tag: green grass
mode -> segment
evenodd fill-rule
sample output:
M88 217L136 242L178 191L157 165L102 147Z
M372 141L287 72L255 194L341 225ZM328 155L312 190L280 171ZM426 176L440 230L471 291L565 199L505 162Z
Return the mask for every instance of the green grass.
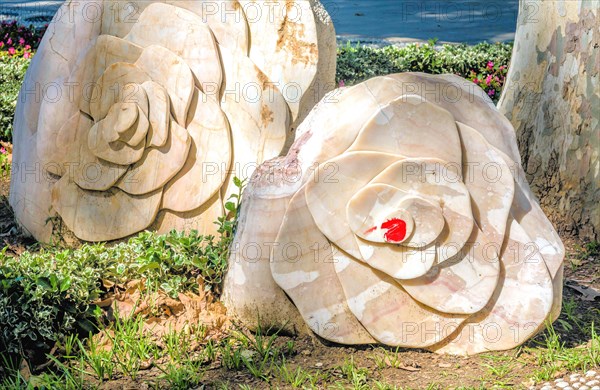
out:
M181 331L170 331L159 340L142 327L144 317L119 318L115 321L103 328L103 339L96 336L83 341L73 336L64 347L64 357L52 357L52 369L26 380L14 368L13 375L0 383L0 389L20 389L35 385L41 387L57 389L97 388L104 382L123 377L135 380L142 377L141 372L152 366L161 373L147 384L152 388L187 389L207 384L206 374L210 367L221 367L228 372L241 372L262 384L256 388L333 389L410 389L387 382L381 372L400 367L400 353L376 347L371 353L378 368L372 370L358 363L353 354L340 364L328 369L317 369L290 362L300 359L292 340L280 338L277 331L259 329L254 334L240 327L231 330L228 336L219 341L211 340L204 326L188 327ZM513 372L518 366L535 365L536 369L530 377L537 383L552 380L557 372L586 370L600 365L600 338L592 323L589 330L590 342L585 346L567 347L552 325L530 345L504 355L496 352L479 356L482 375L478 385L462 389L514 388L520 385L513 379ZM213 384L216 388L241 388L221 382ZM444 389L439 383L431 382L425 389ZM98 341L110 341L110 349Z
M547 381L553 378L556 373L562 370L572 371L579 370L586 370L600 366L600 337L598 334L595 323L591 322L589 330L589 335L590 339L587 344L574 347L567 347L552 324L547 324L547 329L543 334L534 341L538 346L535 348L530 347L525 350L535 357L538 368L532 377L537 382Z

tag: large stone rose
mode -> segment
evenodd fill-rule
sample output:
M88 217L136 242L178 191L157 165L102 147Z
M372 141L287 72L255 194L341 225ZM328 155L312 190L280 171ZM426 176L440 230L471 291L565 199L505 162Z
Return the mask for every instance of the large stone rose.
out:
M482 90L457 76L430 76L419 74L403 74L374 79L325 97L298 129L297 139L287 157L273 160L260 167L244 196L243 209L225 288L225 302L241 319L253 324L252 311L258 310L267 325L281 325L288 321L297 329L301 326L297 312L310 329L325 339L344 344L380 343L392 346L425 348L442 353L467 354L512 348L539 331L547 318L555 317L560 309L564 249L560 239L532 196L521 169L514 133L508 121L500 115ZM262 215L260 224L251 223Z
M17 220L40 241L47 241L52 231L51 221L57 215L78 238L88 241L102 241L122 238L148 228L161 232L173 229L196 229L205 234L215 233L214 221L224 213L223 202L232 192L232 178L249 176L257 165L280 154L291 142L296 122L300 121L324 93L332 88L335 65L335 37L331 23L317 0L259 3L243 1L130 1L126 3L106 0L85 2L67 1L55 17L27 74L16 115L14 165L10 198Z

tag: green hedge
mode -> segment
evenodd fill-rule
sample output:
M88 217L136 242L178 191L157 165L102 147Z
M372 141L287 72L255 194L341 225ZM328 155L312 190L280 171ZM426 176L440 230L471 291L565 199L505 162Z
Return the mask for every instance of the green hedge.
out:
M498 99L505 79L512 52L513 43L505 43L468 45L464 44L436 46L435 41L431 41L425 44L409 44L404 47L389 46L384 48L373 48L360 45L348 45L338 48L337 82L343 85L352 85L376 76L404 72L420 72L436 74L452 73L473 81L480 85L490 96L494 100Z
M30 60L22 57L2 55L0 52L0 140L8 141L12 141L12 130L14 114L19 90L30 62Z

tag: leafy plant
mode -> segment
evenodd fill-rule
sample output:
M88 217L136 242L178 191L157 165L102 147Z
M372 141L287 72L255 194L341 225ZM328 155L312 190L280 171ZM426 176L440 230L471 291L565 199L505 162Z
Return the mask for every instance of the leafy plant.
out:
M106 244L86 244L75 250L46 249L36 253L25 252L18 258L8 256L5 249L0 254L0 353L32 358L45 359L45 354L58 342L73 344L69 339L74 334L86 335L97 330L95 326L101 311L94 303L102 294L102 282L117 285L133 280L144 280L148 289L163 291L176 298L179 292L190 291L198 292L198 280L203 282L205 290L218 294L225 270L243 183L236 179L235 183L239 190L228 207L230 216L219 220L219 237L203 236L194 231L187 233L173 231L165 235L143 232L126 242L111 246ZM105 359L90 363L101 379L112 371L103 364ZM135 376L136 367L123 366L124 370ZM138 351L138 360L142 360L147 351ZM115 326L118 331L120 326L129 323L116 322ZM136 340L141 349L138 335L129 340Z
M100 275L97 269L90 266L85 256L71 251L42 251L36 254L25 252L18 258L7 256L4 249L0 254L0 353L25 356L34 360L41 357L52 348L55 343L70 334L80 332L86 333L95 330L95 322L98 315L97 307L91 303L99 297L100 292L99 285Z
M11 166L11 162L10 153L4 146L0 146L0 177L8 177L10 176Z
M414 43L402 47L390 46L382 48L373 48L362 45L348 45L339 47L338 51L337 82L341 85L352 85L373 77L402 72L421 72L433 74L456 74L475 82L484 89L493 100L497 100L504 84L512 52L512 44L499 43L495 44L483 43L472 45L461 44L437 46L434 39L425 44Z
M33 50L37 49L46 30L48 25L38 28L31 26L25 26L20 24L15 20L11 21L4 21L0 22L0 52L6 52L7 55L20 55L15 53L19 53L22 55Z
M0 140L8 141L12 141L12 137L13 121L16 107L17 99L25 74L30 62L28 59L20 57L12 57L0 55Z

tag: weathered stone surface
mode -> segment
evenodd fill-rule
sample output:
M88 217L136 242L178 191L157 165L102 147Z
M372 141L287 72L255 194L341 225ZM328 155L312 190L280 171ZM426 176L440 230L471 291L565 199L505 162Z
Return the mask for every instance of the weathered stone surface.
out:
M261 164L244 194L242 212L224 292L225 305L248 324L256 326L258 311L263 326L288 326L289 330L308 328L325 339L344 344L380 343L392 346L426 348L439 353L466 354L515 348L536 333L560 309L564 248L556 232L539 207L524 178L513 128L479 87L454 75L435 76L409 73L375 78L353 87L332 91L309 115L297 131L297 138L287 156Z
M67 1L50 26L26 76L15 118L13 169L10 201L18 222L39 241L48 241L52 232L51 221L58 215L79 239L90 241L102 241L122 238L148 228L163 232L174 228L215 234L215 219L223 214L223 202L230 194L233 175L243 180L263 161L279 156L293 139L293 123L333 87L335 64L335 33L331 22L317 0L261 2L231 1L158 1L134 0L127 3L105 0L88 2ZM291 84L301 86L296 95L285 92ZM90 9L99 10L96 20L90 20Z
M543 209L561 232L577 235L581 239L596 240L600 239L600 157L600 1L594 0L554 1L528 0L521 3L515 46L506 86L499 104L500 111L509 118L515 128L526 174L534 193L540 198Z

